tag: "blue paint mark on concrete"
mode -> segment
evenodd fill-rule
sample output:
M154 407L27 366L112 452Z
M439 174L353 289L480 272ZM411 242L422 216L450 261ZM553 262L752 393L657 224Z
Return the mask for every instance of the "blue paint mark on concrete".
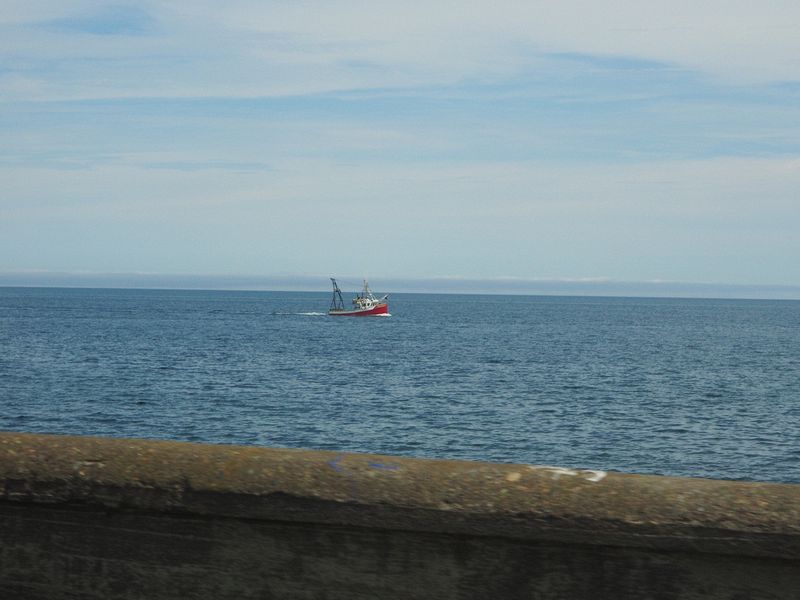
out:
M344 458L344 455L340 455L327 463L336 471L339 472L343 472L344 470L343 466L339 464Z
M397 465L387 464L376 462L369 462L368 465L373 468L381 469L386 470L399 470L400 467Z

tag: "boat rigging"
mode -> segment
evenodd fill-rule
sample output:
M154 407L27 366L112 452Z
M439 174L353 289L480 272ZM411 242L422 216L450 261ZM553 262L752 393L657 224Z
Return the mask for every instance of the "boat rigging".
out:
M388 309L388 293L379 299L374 296L366 280L364 280L362 291L356 295L352 302L354 308L346 308L344 302L341 291L335 279L331 278L333 286L333 295L328 315L333 316L390 316Z

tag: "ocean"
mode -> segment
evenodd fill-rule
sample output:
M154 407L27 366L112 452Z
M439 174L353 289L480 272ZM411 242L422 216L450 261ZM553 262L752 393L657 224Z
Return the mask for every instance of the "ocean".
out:
M300 292L192 291L0 287L0 430L131 437L525 463L637 473L800 483L800 301L406 294L390 295L391 318L333 318L326 316L330 294Z

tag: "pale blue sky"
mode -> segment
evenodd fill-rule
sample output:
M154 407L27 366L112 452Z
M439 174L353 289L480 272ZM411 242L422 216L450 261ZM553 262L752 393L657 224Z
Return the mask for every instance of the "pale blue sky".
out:
M536 280L665 281L800 286L800 2L582 2L160 2L125 3L5 1L0 9L0 273L55 272L252 276L333 275L385 278L513 278Z

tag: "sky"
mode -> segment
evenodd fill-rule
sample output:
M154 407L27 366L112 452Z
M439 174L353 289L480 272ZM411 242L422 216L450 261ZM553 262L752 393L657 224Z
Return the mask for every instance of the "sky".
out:
M673 282L790 289L800 297L800 5L795 1L476 1L191 1L113 2L4 0L0 8L0 284L26 277L114 276L254 278L318 278L323 289L329 276L398 280L550 282Z

